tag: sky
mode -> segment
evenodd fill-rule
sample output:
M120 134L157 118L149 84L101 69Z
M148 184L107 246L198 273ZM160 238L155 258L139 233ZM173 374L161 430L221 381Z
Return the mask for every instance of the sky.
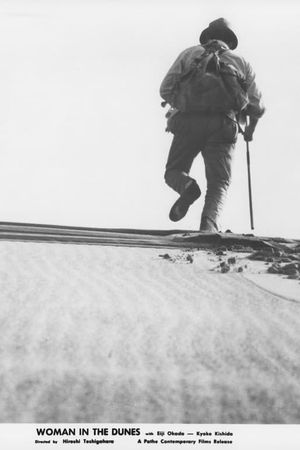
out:
M183 220L175 224L168 219L169 210L178 195L164 183L164 168L173 135L165 132L165 111L160 105L159 86L169 67L182 50L198 43L200 33L214 19L225 16L240 40L236 51L252 64L266 107L266 113L259 123L253 141L250 145L255 235L300 238L299 192L300 140L298 112L300 101L298 82L300 75L298 56L300 2L296 0L227 1L209 0L97 0L0 0L0 221L10 221L110 228L172 229L198 230L206 185L202 157L196 158L191 173L200 185L203 195L191 208ZM250 227L245 143L240 136L236 147L232 182L220 221L221 229L241 233L251 233Z

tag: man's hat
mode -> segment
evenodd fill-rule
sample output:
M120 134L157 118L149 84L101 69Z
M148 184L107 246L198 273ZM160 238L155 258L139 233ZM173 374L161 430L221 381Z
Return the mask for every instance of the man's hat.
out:
M220 18L211 22L207 28L203 30L201 34L199 39L201 44L205 44L211 39L217 39L222 40L228 45L230 49L235 49L238 44L238 39L234 32L230 29L229 24L224 18Z

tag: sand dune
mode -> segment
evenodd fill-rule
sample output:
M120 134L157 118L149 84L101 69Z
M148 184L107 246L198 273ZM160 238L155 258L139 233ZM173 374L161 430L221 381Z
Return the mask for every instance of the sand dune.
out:
M222 275L218 269L218 256L203 250L190 250L194 264L189 263L186 252L179 249L168 250L169 259L162 257L163 249L14 242L2 241L0 245L0 276L1 286L0 317L0 422L120 422L217 423L300 423L300 332L300 302L267 291L236 271Z

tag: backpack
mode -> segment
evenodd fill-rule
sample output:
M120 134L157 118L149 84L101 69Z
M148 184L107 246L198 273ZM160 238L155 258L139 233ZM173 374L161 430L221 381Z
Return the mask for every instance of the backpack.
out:
M247 105L249 101L246 89L245 77L233 66L225 62L220 60L220 56L227 50L221 45L219 41L213 41L204 45L205 51L200 57L194 59L185 73L183 73L175 88L173 100L173 106L180 111L185 112L225 112L233 111L237 113L241 112Z

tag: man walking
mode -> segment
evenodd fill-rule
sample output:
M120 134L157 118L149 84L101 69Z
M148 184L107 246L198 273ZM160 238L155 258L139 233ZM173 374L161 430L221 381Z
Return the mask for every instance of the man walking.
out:
M172 107L168 113L168 130L174 134L166 166L165 182L180 195L170 210L169 219L175 222L181 220L186 214L191 204L200 197L201 192L196 180L188 176L194 159L201 152L204 161L207 184L204 208L202 212L200 230L206 232L218 232L218 219L222 209L230 182L233 153L239 129L236 116L248 114L250 123L245 127L244 137L245 141L251 141L258 121L264 112L260 93L255 82L255 75L249 63L232 51L238 46L238 39L225 19L220 18L210 23L200 36L200 45L194 46L183 51L170 68L160 87L160 96Z

